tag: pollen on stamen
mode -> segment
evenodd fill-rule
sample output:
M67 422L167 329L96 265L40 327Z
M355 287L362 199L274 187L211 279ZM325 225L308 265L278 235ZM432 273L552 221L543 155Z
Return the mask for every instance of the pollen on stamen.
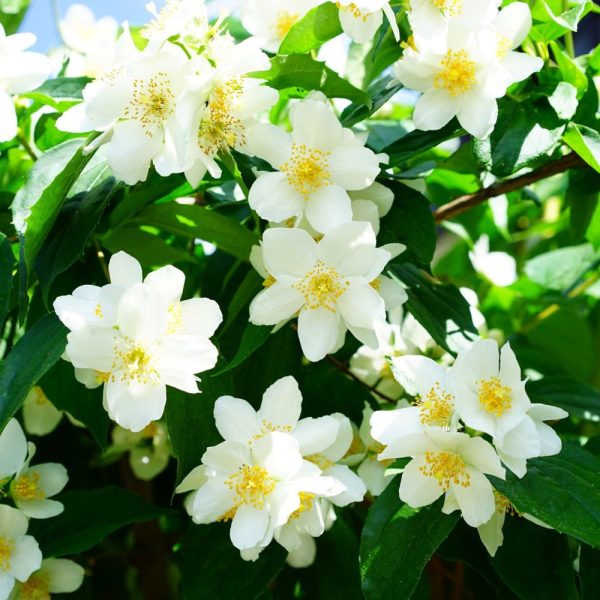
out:
M25 600L51 600L50 588L49 590L50 584L48 575L41 573L35 573L25 582L20 585L19 596Z
M303 513L311 510L314 504L315 494L304 492L299 493L300 504L299 508L290 515L289 520L294 520L299 518Z
M275 23L273 29L275 34L278 39L283 40L289 32L299 19L299 15L295 13L291 13L285 10L277 13Z
M10 566L10 562L15 546L14 541L4 538L0 537L0 571L7 571Z
M500 417L511 409L512 405L512 389L508 386L503 385L501 380L497 377L490 378L492 379L478 381L478 395L480 403L484 410L497 417Z
M293 144L292 146L290 159L280 167L280 171L286 174L288 182L299 193L306 199L320 189L332 184L329 162L330 153L309 147L303 144Z
M454 411L454 399L453 395L443 390L437 381L425 397L420 397L417 401L417 405L419 409L419 417L422 424L431 426L448 427Z
M442 69L435 77L434 84L437 89L445 89L453 96L459 96L469 91L476 84L475 69L475 63L469 57L467 51L463 49L458 51L449 50L441 62Z
M444 491L448 491L452 484L466 488L470 486L470 476L466 469L466 465L462 458L457 454L452 452L426 452L425 457L425 465L418 468L422 475L435 478L440 486Z
M441 10L448 16L455 17L460 15L463 11L463 0L432 0L433 5Z
M261 510L264 506L266 496L273 492L276 486L276 482L265 468L257 465L251 466L247 465L243 465L240 469L224 482L236 494L235 509L243 505L250 505Z
M17 499L24 500L37 500L46 498L44 491L41 489L39 484L40 480L40 474L34 471L20 476L14 483L12 490L13 494Z
M331 267L326 266L323 262L319 260L313 269L307 273L303 279L293 285L294 287L304 295L306 308L313 310L320 308L333 312L337 311L337 301L346 291L349 286L349 282L341 277L336 270Z
M147 349L135 342L127 338L115 340L115 360L112 366L113 372L117 371L121 382L128 384L133 383L143 384L145 385L159 383L159 378L158 371L156 370L153 358Z

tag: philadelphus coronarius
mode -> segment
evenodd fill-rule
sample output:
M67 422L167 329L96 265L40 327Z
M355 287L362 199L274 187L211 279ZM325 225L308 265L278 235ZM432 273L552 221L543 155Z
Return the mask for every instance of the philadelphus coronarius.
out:
M65 356L76 368L76 378L90 388L104 385L104 405L111 418L124 428L134 432L140 431L163 416L167 385L192 393L199 393L195 374L211 369L217 363L218 351L209 339L222 321L221 311L213 300L198 298L180 301L186 276L178 269L168 266L151 273L142 282L142 271L138 262L123 252L112 257L109 266L112 282L104 287L86 286L76 289L72 296L59 297L54 304L57 315L70 330Z
M67 471L61 464L49 463L31 466L30 463L35 453L35 445L27 442L23 431L17 420L12 419L0 435L0 489L9 482L8 493L19 510L29 518L44 519L53 517L63 512L64 508L63 504L57 501L49 499L63 490L68 481Z
M510 504L493 489L485 474L505 478L503 463L521 478L527 472L527 459L560 453L561 439L544 421L564 418L568 414L560 408L531 403L527 396L519 365L508 343L499 351L496 341L481 338L459 353L453 366L448 369L423 356L404 356L391 359L393 373L408 393L416 398L416 405L395 410L375 412L371 418L371 436L385 447L378 459L385 460L409 456L414 458L404 471L400 489L400 498L415 508L429 504L445 493L444 513L460 509L465 520L470 526L483 528L480 532L489 551L494 552L502 541L497 531ZM464 426L473 436L460 431ZM490 442L483 438L484 433L490 437ZM502 512L501 522L496 515Z
M340 22L345 33L356 43L363 44L371 41L376 32L382 24L384 13L390 24L392 30L397 40L401 37L400 36L395 14L390 5L390 0L338 0L337 3L339 10Z
M498 116L497 98L504 96L509 86L525 79L542 68L543 62L540 58L513 51L523 42L531 27L532 21L530 8L525 3L515 2L503 9L489 25L478 29L469 29L452 20L448 22L445 34L432 38L415 26L411 43L406 47L402 58L395 66L395 74L402 84L423 93L417 102L413 118L416 128L424 130L440 129L456 116L463 127L476 138L485 138L493 129Z
M314 561L314 543L305 538L321 536L326 527L331 503L341 506L362 500L366 490L361 479L347 467L338 463L348 450L352 441L352 428L347 418L341 415L300 419L302 396L294 377L284 377L273 384L264 393L260 409L256 411L244 400L225 395L216 401L214 412L217 429L225 441L207 450L202 459L202 465L190 473L178 488L178 492L196 491L187 498L186 507L196 524L231 520L231 541L241 552L244 559L254 561L273 538L291 553L301 551L291 559L297 565Z
M330 107L317 95L296 104L292 109L290 116L293 131L289 134L281 128L270 124L259 124L248 131L245 153L257 155L278 170L259 175L249 192L249 205L264 219L278 224L292 218L298 223L303 216L317 232L324 233L339 225L351 221L353 217L352 204L348 192L362 190L372 185L380 172L380 162L387 162L387 155L377 155L363 145L352 131L343 127Z
M313 8L322 2L318 0L245 0L241 7L241 20L245 29L254 36L262 39L262 47L267 51L276 53L281 43L291 28Z
M76 592L83 583L85 572L83 568L72 560L51 558L43 560L39 569L34 572L23 582L17 581L8 600L49 600L52 594L62 594Z
M0 23L0 142L9 141L17 135L18 128L17 117L13 100L13 95L23 93L35 89L45 81L51 72L51 61L45 56L35 52L24 51L36 42L36 37L29 33L21 33L7 36L3 27Z
M7 600L10 596L16 582L25 582L36 571L42 566L42 554L36 541L32 536L26 535L28 527L28 518L17 509L4 505L0 505L0 600Z
M385 302L378 290L378 279L389 261L405 248L394 244L378 248L372 227L368 223L351 222L330 231L318 243L306 231L299 229L273 228L266 231L262 240L262 258L268 277L264 284L265 289L256 296L250 306L250 322L260 325L275 325L298 315L298 333L303 352L310 361L318 361L341 346L347 330L363 343L375 348L378 344L375 332L376 326L385 321Z

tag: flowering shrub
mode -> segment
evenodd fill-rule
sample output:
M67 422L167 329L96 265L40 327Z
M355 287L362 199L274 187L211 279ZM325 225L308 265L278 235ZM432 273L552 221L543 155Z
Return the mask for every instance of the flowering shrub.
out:
M597 357L600 305L600 221L599 48L575 55L574 32L600 12L591 0L339 0L243 0L233 14L217 13L200 0L168 0L161 8L149 3L148 23L140 26L97 17L85 6L73 5L57 24L64 44L46 56L33 51L34 35L16 32L29 1L0 2L0 600L35 600L69 592L72 598L365 598L369 600L428 598L590 599L596 597L600 552L600 376Z

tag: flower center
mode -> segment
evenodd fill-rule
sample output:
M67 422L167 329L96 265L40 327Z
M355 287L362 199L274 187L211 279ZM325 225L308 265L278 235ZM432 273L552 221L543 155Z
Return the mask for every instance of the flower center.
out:
M445 492L449 489L451 484L459 485L466 488L470 486L470 477L466 470L466 466L463 460L458 454L450 452L426 452L425 457L426 464L420 467L419 470L425 477L434 477Z
M313 454L315 455L306 456L305 459L320 468L324 472L333 467L335 463L330 460L321 454Z
M444 12L448 16L454 17L462 14L463 10L463 0L432 0L433 5Z
M345 10L350 12L354 18L361 19L366 23L368 16L373 13L368 12L364 12L360 10L360 9L356 4L352 3L347 6L343 6L338 2L336 2L337 6L340 10Z
M494 490L494 494L496 506L496 510L498 514L502 515L507 514L516 516L520 516L520 514L508 499L502 494L496 490Z
M512 405L512 390L509 386L504 386L499 378L494 377L488 380L482 380L477 383L479 387L478 392L479 400L481 405L487 412L500 417L511 409Z
M454 397L450 394L441 389L440 385L437 381L434 386L430 390L425 398L419 398L417 403L419 408L420 421L424 425L443 427L448 427L454 410Z
M120 371L120 379L122 383L154 384L158 383L159 378L152 355L142 346L127 338L116 340L115 347L115 353L116 359L112 366L114 370Z
M261 510L264 507L265 499L276 487L276 482L265 468L260 466L256 466L243 465L238 471L226 480L226 485L236 493L235 508L244 505L250 505Z
M240 108L243 95L243 82L241 77L235 77L214 89L199 128L198 139L199 147L205 154L211 157L221 150L226 150L245 142L245 129L240 119L234 116L234 112Z
M508 52L512 49L513 45L513 41L505 36L497 35L498 39L497 53L497 57L501 59L505 57Z
M300 504L299 508L290 515L289 519L290 521L298 518L305 512L310 511L313 507L314 502L315 494L304 492L300 492L299 495L300 500Z
M288 425L275 425L269 421L264 418L261 423L261 427L259 433L254 435L252 439L255 441L260 439L269 433L276 432L290 433L292 430L292 426Z
M42 574L34 574L25 582L20 585L20 597L29 600L51 600L51 595L49 589L49 584L48 577Z
M33 471L22 475L17 479L13 485L12 493L15 498L21 500L30 500L43 499L46 497L44 491L41 489L39 484L40 480L40 473Z
M168 310L169 315L169 319L167 329L167 334L173 334L177 333L183 329L183 313L180 301L171 305Z
M10 564L10 560L15 547L14 541L4 538L0 537L0 571L8 571Z
M465 49L457 51L449 50L441 62L442 70L436 75L434 83L435 87L439 89L446 89L453 96L457 96L465 93L471 89L475 83L475 63L469 59L469 57Z
M349 285L349 281L341 280L340 276L335 269L326 266L323 262L319 260L313 269L307 273L303 279L297 282L293 286L304 295L305 301L305 306L310 309L314 309L323 308L332 312L336 312L337 301L345 292Z
M293 25L297 22L299 18L298 14L288 12L284 10L277 13L277 15L274 27L275 34L279 40L283 40L286 36Z
M166 72L160 72L147 80L137 78L133 82L133 97L130 103L125 109L124 114L125 118L139 121L148 136L152 136L155 129L161 126L172 113L174 109L173 102L175 97L170 87L170 81Z
M328 158L330 153L311 148L305 145L293 144L289 161L280 167L280 171L284 172L287 176L288 183L307 200L314 193L320 189L332 183Z

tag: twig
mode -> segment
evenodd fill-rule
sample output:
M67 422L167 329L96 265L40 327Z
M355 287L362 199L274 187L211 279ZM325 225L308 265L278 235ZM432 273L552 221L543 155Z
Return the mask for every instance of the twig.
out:
M23 132L20 129L17 134L17 138L25 151L31 157L33 161L37 161L38 157L37 155L29 143Z
M108 282L110 282L110 276L108 268L106 262L104 253L101 248L97 240L93 238L93 242L97 257L100 263L101 268Z
M435 219L438 223L461 214L487 200L522 188L544 179L576 167L584 166L585 162L575 153L571 153L563 157L526 174L494 184L475 193L461 196L439 208L435 213Z
M376 389L376 386L372 386L368 384L353 373L350 370L346 365L338 360L332 355L328 355L327 359L340 371L347 375L352 379L368 389L371 392L375 394L384 400L395 405L397 404L398 400L392 398Z

